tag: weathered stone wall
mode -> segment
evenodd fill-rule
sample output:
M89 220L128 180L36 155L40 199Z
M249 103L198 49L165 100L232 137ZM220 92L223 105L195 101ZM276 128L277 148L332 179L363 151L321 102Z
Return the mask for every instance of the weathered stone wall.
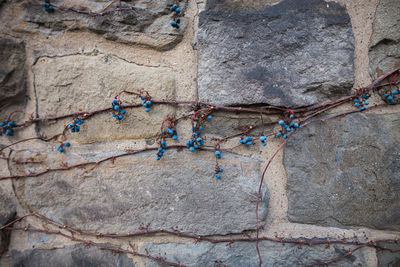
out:
M240 1L236 0L181 0L181 26L178 31L169 25L172 16L169 8L175 1L149 0L116 1L106 10L121 9L106 15L98 15L112 0L54 0L55 12L46 12L40 1L28 0L15 1L3 0L0 4L0 121L6 119L11 111L20 109L27 112L15 114L15 121L107 108L120 90L137 91L144 87L155 100L204 101L219 105L232 105L243 108L278 105L293 109L345 97L400 64L400 5L398 0L267 0ZM45 170L119 155L128 151L156 147L162 121L168 116L180 117L193 111L197 105L153 105L149 113L142 107L128 108L124 120L116 121L108 111L86 118L80 132L65 135L71 145L63 154L56 151L59 143L34 140L14 145L1 151L0 177L46 172L36 177L0 180L0 225L31 212L37 212L55 221L81 230L108 233L132 233L146 226L148 230L171 229L200 236L233 238L254 236L257 228L256 210L258 187L264 167L283 141L279 138L270 138L267 145L238 146L239 136L224 142L221 147L235 148L224 152L218 163L224 170L221 179L215 179L215 155L209 151L190 152L186 149L168 149L158 162L153 151L135 154L99 164L49 172ZM390 105L310 125L298 130L273 160L266 174L258 207L260 236L279 237L294 240L293 245L261 240L259 246L264 266L287 266L306 265L339 257L356 246L342 244L299 246L297 241L352 240L368 241L400 238L400 106ZM163 266L159 262L130 254L117 254L78 244L62 236L30 231L0 231L0 266ZM213 243L164 234L154 234L113 239L102 237L86 238L107 246L115 246L191 266L258 266L259 262L255 242ZM212 138L222 138L243 130L248 125L260 122L260 114L229 111L213 111L213 118L204 124L208 144L213 144ZM399 266L400 254L369 247L360 249L332 266ZM38 122L15 130L14 137L0 136L0 147L25 138L56 135L71 121L71 116L55 120ZM181 120L177 126L179 141L167 140L168 144L184 144L192 135L190 120ZM251 131L253 138L278 131L277 123ZM14 226L47 227L39 218L29 217ZM348 103L328 111L332 114L356 108ZM141 103L134 95L123 95L123 103ZM371 105L383 103L381 94L372 93ZM275 122L280 115L263 116L263 123ZM398 249L400 245L382 241L378 245Z

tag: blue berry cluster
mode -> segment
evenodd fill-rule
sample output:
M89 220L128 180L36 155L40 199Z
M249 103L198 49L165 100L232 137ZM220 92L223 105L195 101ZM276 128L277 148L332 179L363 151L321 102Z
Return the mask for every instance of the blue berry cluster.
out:
M198 126L200 127L194 126L192 136L193 136L190 140L186 142L186 144L190 151L193 152L201 146L205 145L204 144L204 142L202 138L201 137L201 132L199 131L203 130L203 126Z
M176 129L171 127L172 128L167 128L166 133L170 135L171 135L171 136L173 140L177 140L178 139L178 135Z
M170 9L171 12L175 12L175 16L179 16L181 12L181 9L177 6L179 5L175 4L171 6ZM177 29L181 28L180 27L180 24L181 20L179 17L171 21L171 26Z
M244 137L240 137L242 138L238 141L243 144L247 144L249 146L253 144L252 137L250 136L246 136Z
M117 119L118 120L122 120L124 117L125 112L126 114L126 110L122 109L118 100L115 97L112 102L111 108L117 112L113 112L113 117Z
M263 135L259 137L261 138L260 139L262 146L266 146L267 144L267 136Z
M276 135L278 137L282 137L285 139L287 139L289 135L287 134L290 132L297 129L298 128L300 128L300 125L292 120L294 119L294 115L292 113L289 117L289 122L285 122L284 120L280 120L278 123L282 128L282 130L277 132Z
M216 168L216 175L215 175L217 179L221 179L221 174L219 174L223 172L223 169L221 168L217 165Z
M145 96L141 96L142 101L143 99L142 104L142 106L146 108L145 111L148 112L150 111L151 104L152 104L150 100L151 99L147 99L147 101Z
M157 156L157 160L160 160L161 159L163 155L166 150L165 147L166 149L167 144L165 140L161 140L159 146L158 151L156 155Z
M368 100L370 96L367 94L361 94L361 96L353 100L354 102L354 106L360 109L360 111L362 111L366 109L366 105L368 105L370 104Z
M395 99L394 97L395 95L399 95L400 93L400 91L398 90L394 90L388 93L385 93L384 96L386 101L391 104L395 103Z
M43 4L45 11L49 12L53 12L54 11L54 7L50 4L50 0L45 0L45 2Z
M67 147L71 146L70 145L70 143L69 142L65 142L65 143L60 145L60 146L57 147L57 150L60 152L64 152L65 150L64 151L64 146Z
M9 121L6 119L5 121L0 123L1 130L0 133L0 137L3 133L8 136L12 136L14 135L14 131L11 129L14 127L16 127L16 123L13 121Z
M78 132L80 131L80 125L83 124L83 120L82 120L75 118L68 126L68 130L69 128L71 133Z

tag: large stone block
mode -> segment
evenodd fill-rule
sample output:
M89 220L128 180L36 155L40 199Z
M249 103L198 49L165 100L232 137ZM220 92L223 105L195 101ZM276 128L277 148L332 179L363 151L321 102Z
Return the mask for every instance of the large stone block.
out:
M266 103L275 105L294 106L309 105L348 94L354 82L354 40L350 18L345 8L336 3L319 0L285 0L276 5L256 11L245 8L237 8L237 2L216 5L210 4L208 9L199 15L199 29L197 33L197 46L199 58L198 69L198 92L200 100L227 105L240 104Z
M8 223L12 220L13 220L16 214L16 208L15 204L12 199L8 196L0 186L0 226L2 226ZM9 233L10 232L2 230L4 231L0 231L0 257L7 248L9 239Z
M159 254L166 257L170 261L179 262L188 266L258 266L259 264L255 243L234 243L228 246L224 243L218 244L213 244L200 242L196 244L175 244L171 243L163 244L159 244L145 243L142 248L142 252L148 251L151 254ZM261 241L259 244L263 262L263 266L304 266L339 257L345 253L344 249L349 249L349 246L335 245L326 248L324 245L311 247L305 246L300 247L295 244L283 244L266 241ZM332 266L366 266L364 251L358 251L352 255L337 263L332 264ZM147 266L161 266L160 264L148 261Z
M26 91L26 74L25 59L26 61L25 44L21 41L17 41L12 39L6 38L0 38L0 107L9 104L10 101L16 101L20 102L24 100L24 95Z
M173 1L166 0L156 0L148 1L144 0L136 1L119 1L109 8L108 11L118 7L119 2L121 7L130 10L122 10L103 16L85 14L76 12L69 10L62 10L56 9L56 12L49 13L44 10L41 4L35 1L26 0L24 4L24 22L29 24L23 28L27 31L34 31L38 30L47 34L56 34L63 31L89 31L101 35L106 39L124 43L144 46L162 50L171 49L182 40L184 31L186 27L186 20L182 19L182 26L180 30L177 30L170 25L171 15L169 8ZM54 2L57 6L61 6L65 9L70 8L80 11L99 11L110 2L106 0L102 1L80 1L79 5L74 0L69 0L58 3ZM182 1L180 6L184 12L186 7L186 1Z
M380 0L375 13L375 19L373 25L373 33L370 40L369 61L369 71L372 78L375 79L384 73L400 65L400 21L399 17L400 11L400 1L396 0Z
M90 266L107 267L111 266L120 267L131 267L135 266L134 262L124 254L113 254L112 252L104 250L100 250L94 247L85 247L82 245L72 245L64 248L50 249L36 249L20 251L12 250L11 257L12 255L12 266L17 267L29 266L30 267L40 267L44 266L53 267L57 267L61 266L66 267L86 267Z
M160 161L156 160L156 152L148 152L115 160L114 165L111 161L96 167L80 168L69 171L49 173L36 178L16 180L15 184L17 195L31 209L63 223L88 230L107 232L130 232L138 230L140 226L149 224L150 229L178 227L181 231L204 235L238 233L256 228L255 212L258 184L261 176L259 162L253 158L224 153L220 164L224 169L221 180L215 179L215 156L209 152L192 153L185 151L168 150ZM95 161L118 153L96 151L83 148L79 153L77 148L70 147L75 156L67 155L50 156L52 152L43 150L35 156L32 151L15 152L12 157L26 161L31 157L41 161L48 167L64 162L71 165L73 161L81 162L85 159ZM264 186L259 208L261 225L265 223L268 204L268 192ZM36 164L14 165L10 166L13 173L25 173L38 171ZM78 152L83 159L75 159Z
M33 68L35 77L35 84L37 99L37 110L40 117L66 114L83 110L95 110L110 107L113 99L121 90L137 91L142 88L149 91L150 95L156 99L175 99L175 76L171 69L164 67L150 67L137 65L114 56L98 54L99 55L75 55L50 58L46 57L40 58ZM173 115L175 111L175 107L164 105L153 105L150 112L146 112L144 107L127 109L125 119L118 121L112 117L112 111L88 118L82 126L80 133L73 133L68 137L80 142L90 142L136 138L150 138L158 135L161 123L166 116ZM52 122L40 124L40 130L47 136L62 132L64 125L71 122L73 118L61 120L57 123ZM123 94L120 99L126 103L141 103L141 99L134 96Z
M288 215L290 221L328 226L347 227L359 227L363 226L380 229L400 230L400 132L400 121L397 114L375 115L358 113L343 118L310 125L296 133L284 148L284 164L287 174L287 191L289 202Z

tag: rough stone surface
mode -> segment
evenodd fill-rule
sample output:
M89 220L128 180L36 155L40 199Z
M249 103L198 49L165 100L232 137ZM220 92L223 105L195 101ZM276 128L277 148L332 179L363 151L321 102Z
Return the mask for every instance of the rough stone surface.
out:
M384 115L370 114L366 115L360 113L347 116L339 120L333 120L308 126L297 133L288 142L284 150L284 164L287 174L287 190L289 202L288 214L290 221L328 226L363 226L380 229L400 230L400 132L400 121L397 113Z
M154 255L159 254L166 257L168 260L181 263L190 266L258 266L259 262L256 250L254 243L235 243L229 246L225 244L212 244L203 242L195 244L155 244L147 243L141 248L142 252L149 251L149 253ZM302 266L312 264L324 260L336 258L344 254L343 247L335 245L325 249L325 245L312 247L303 246L300 250L297 245L283 244L266 241L262 241L259 245L263 262L263 266ZM362 251L358 251L350 257L348 257L343 261L336 264L332 264L332 266L365 266L366 262ZM157 263L148 261L147 266L161 266Z
M21 41L19 41L7 38L0 38L0 106L6 105L10 101L23 101L26 90L26 73L25 62L26 58L25 49L25 44Z
M215 178L215 156L208 152L188 153L186 149L180 152L168 150L160 161L156 160L155 151L115 160L115 164L108 162L97 168L77 169L72 171L60 172L43 175L34 179L18 180L15 185L18 198L30 208L55 220L85 229L106 232L126 232L138 230L141 224L146 225L150 223L150 229L178 227L185 232L191 232L203 235L236 233L256 228L255 209L258 183L261 176L259 162L252 158L225 153L220 163L224 169L223 178L219 180ZM17 159L26 161L31 157L44 162L50 167L57 162L71 163L73 157L69 154L62 158L48 159L47 152L43 151L35 156L29 151L14 154ZM95 160L113 155L108 152L84 151L88 148L82 148L82 157L88 160ZM260 217L261 223L265 222L268 203L268 190L264 187L260 207ZM32 163L24 165L13 165L11 170L15 173L38 171Z
M197 33L197 46L199 58L198 69L198 87L200 100L223 104L244 104L265 103L277 105L294 106L309 105L348 94L354 82L354 69L353 65L354 51L354 39L349 16L345 8L336 3L319 0L284 0L278 4L268 8L257 11L251 11L239 9L232 11L229 1L226 5L217 5L218 9L214 10L212 5L199 15L199 29Z
M116 254L114 255L109 251L100 250L94 247L85 248L83 245L74 245L72 246L68 246L64 248L54 249L38 249L21 251L13 250L12 253L12 266L17 267L29 266L30 267L40 267L44 266L55 267L87 267L91 266L106 267L110 266L121 267L128 267L135 266L134 262L124 254Z
M15 204L7 195L1 187L0 188L0 226L4 225L9 222L15 217L16 213L16 209ZM9 235L8 232L2 231L0 231L0 257L7 248Z
M172 1L164 0L141 0L139 1L124 1L120 2L122 8L134 8L134 11L130 10L123 10L104 16L93 16L76 12L69 10L57 10L53 13L48 13L44 11L42 6L35 1L25 1L23 6L25 11L24 20L27 24L23 30L30 32L40 31L46 34L56 34L63 31L71 31L86 30L101 35L107 39L123 43L145 46L161 50L171 49L182 40L183 34L186 27L186 20L182 20L180 30L173 29L170 24L172 13L168 11ZM73 8L76 10L91 11L90 10L98 12L104 8L110 1L82 1L77 5L76 1L69 0L59 4L59 5L66 8ZM186 4L184 0L179 6L185 11ZM117 7L115 4L107 10L111 10Z
M376 10L374 23L373 26L373 33L370 40L369 63L370 61L369 71L372 78L375 79L386 72L400 65L400 20L399 16L400 12L400 1L396 0L381 0L378 5Z
M388 267L388 266L392 267L396 267L400 266L400 252L393 253L389 251L382 250L378 250L377 252L378 266L381 267ZM395 250L399 250L400 248L400 244L399 242L395 243L381 242L377 244L382 247L386 247Z
M154 67L140 66L111 55L93 54L95 55L75 55L51 58L46 57L40 58L34 67L35 83L38 107L38 113L40 117L66 114L83 110L95 110L110 107L113 99L121 90L137 91L142 88L148 90L151 96L157 99L175 99L175 75L168 67ZM175 110L172 106L160 105L153 105L150 112L145 112L145 108L141 106L137 108L129 108L124 119L119 122L114 118L111 111L86 119L79 133L70 134L69 138L81 142L93 142L97 141L139 138L150 138L159 135L161 121L168 115L173 115ZM51 122L41 124L40 130L48 136L61 132L65 124L71 123L71 119L63 119L57 123ZM120 99L126 103L141 103L141 99L130 95L123 94Z

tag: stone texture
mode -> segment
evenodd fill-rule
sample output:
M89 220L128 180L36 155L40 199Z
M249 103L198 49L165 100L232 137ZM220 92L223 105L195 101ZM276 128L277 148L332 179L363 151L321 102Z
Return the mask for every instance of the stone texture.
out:
M231 135L242 131L250 125L257 125L261 124L261 116L258 114L255 115L250 113L246 114L245 113L239 114L224 112L217 111L212 113L212 120L207 120L204 126L204 133L207 135L214 135L222 137ZM261 134L262 132L267 133L267 127L258 127L250 133L255 136ZM264 123L271 121L270 117L263 116ZM239 140L240 136L236 138Z
M156 99L175 99L175 76L171 69L164 67L151 67L137 65L111 55L93 54L95 55L75 55L51 58L46 57L40 58L34 67L35 83L38 112L39 117L66 114L83 110L95 110L110 107L112 101L119 91L125 90L134 91L144 88L149 91L150 95ZM110 140L138 138L150 138L158 135L161 123L166 116L174 114L174 107L165 105L153 105L150 112L145 112L145 107L132 108L128 109L125 118L119 121L112 117L111 111L87 119L81 127L81 132L70 134L67 138L82 142L92 142ZM72 119L64 119L56 123L52 122L40 124L40 130L48 136L61 132L65 124L70 123ZM141 103L140 98L125 94L120 97L124 103Z
M369 61L369 71L372 78L375 79L384 73L400 65L400 20L399 16L400 12L400 1L396 0L381 0L378 5L375 14L375 19L373 25L373 33L370 40Z
M380 229L400 230L400 134L398 130L400 126L400 121L397 113L383 115L358 113L339 119L310 125L298 132L288 142L284 150L284 164L287 174L287 192L289 201L288 216L291 221L296 222L329 226L345 227L350 226L363 226Z
M173 28L170 25L172 13L168 10L173 1L167 0L156 0L124 1L120 2L122 8L134 8L134 11L130 10L124 10L112 13L106 16L92 16L71 11L72 10L57 10L53 13L48 13L44 11L42 6L35 1L26 0L24 4L24 22L29 24L24 27L25 31L33 32L38 30L46 34L56 34L63 31L89 31L101 35L107 39L122 43L138 45L154 48L160 50L167 50L172 48L181 41L186 27L186 20L182 19L180 31ZM100 1L81 1L78 6L76 1L69 0L59 4L61 6L78 10L89 11L99 11L111 1L106 0ZM186 1L181 1L180 6L184 12L186 5ZM111 10L117 6L114 4L109 10Z
M17 267L22 267L26 266L33 267L40 267L44 266L53 267L87 267L91 266L106 267L112 266L119 267L128 267L135 266L134 262L124 254L113 254L109 251L100 250L94 247L87 248L82 245L74 245L72 246L68 246L64 248L54 249L37 249L21 251L13 250L12 253L12 266Z
M24 95L26 91L26 73L25 62L26 58L25 49L25 44L21 41L11 39L7 38L0 38L0 107L8 105L10 101L16 101L20 102L24 100Z
M235 243L228 246L225 244L213 244L200 242L196 244L155 244L147 243L141 248L142 252L148 251L150 254L155 255L159 254L168 260L181 263L190 266L258 266L259 262L256 250L254 243ZM300 250L297 245L283 244L266 241L262 241L259 245L263 262L263 266L302 266L309 265L324 260L336 258L344 254L343 248L350 248L342 245L335 245L325 249L325 245L312 247L302 246ZM364 255L361 250L349 257L345 258L345 260L329 266L366 266ZM160 264L148 261L147 266L161 266Z
M198 69L198 88L200 100L227 105L240 104L266 103L275 105L296 106L309 105L348 94L354 82L354 69L353 65L354 51L354 39L349 16L345 8L336 3L319 0L285 0L276 5L256 11L245 9L236 9L237 5L231 6L229 1L224 5L210 5L208 9L199 15L199 29L197 33L197 46L199 58Z
M119 159L103 164L99 168L76 169L71 171L59 172L43 175L34 179L19 180L15 182L17 196L32 210L37 211L55 220L64 222L69 225L85 229L106 232L126 232L138 230L140 226L150 224L150 229L179 227L182 231L203 235L237 233L256 228L255 209L258 183L261 176L259 162L252 158L225 153L220 163L224 170L222 180L215 179L215 156L209 152L191 153L186 150L179 152L168 150L160 161L156 160L155 151ZM13 154L14 158L26 161L32 157L44 162L45 166L51 167L59 162L72 163L74 158L78 163L83 161L75 156L80 153L85 160L95 160L114 155L110 152L102 152L84 147L78 148L74 146L73 155L51 155L56 151L43 151L34 156L32 151L23 151ZM268 190L264 187L260 209L260 217L261 223L265 222L268 203ZM38 171L36 164L12 165L10 170L15 173Z
M9 198L4 191L0 186L0 226L2 226L14 219L14 218L16 214L16 208L15 204L10 197ZM0 257L7 248L9 239L9 233L6 231L0 231Z
M378 266L381 267L396 267L400 266L400 252L393 253L389 251L381 250L378 249L377 252ZM382 247L386 247L395 250L399 250L400 248L400 244L398 241L397 243L379 242L378 245Z

